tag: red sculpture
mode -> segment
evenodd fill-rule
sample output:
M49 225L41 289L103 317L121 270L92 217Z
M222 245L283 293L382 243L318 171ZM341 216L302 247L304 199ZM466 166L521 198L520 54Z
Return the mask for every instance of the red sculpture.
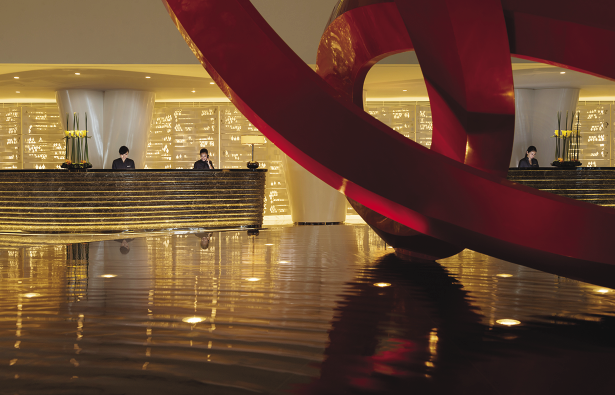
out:
M357 30L347 29L343 38L353 45L365 42L371 48L359 62L358 72L348 82L332 76L321 78L299 59L273 31L248 0L163 0L176 24L195 54L228 97L249 120L280 149L319 178L362 205L420 233L452 246L464 246L489 255L566 276L607 286L615 286L615 248L610 235L615 213L610 209L560 197L509 182L502 177L509 162L513 131L513 96L510 66L504 60L511 37L517 52L534 39L532 49L516 55L543 59L556 63L567 61L567 56L556 57L551 51L540 46L555 42L553 37L536 36L536 30L524 31L524 25L516 24L517 18L532 18L527 9L534 9L530 3L522 10L510 10L499 0L475 0L463 3L464 7L477 7L464 12L458 1L421 2L410 0L396 0L394 4L407 29L405 35L389 39L401 43L411 38L427 79L435 128L434 149L429 150L407 139L366 114L348 99L350 91L356 100L357 84L377 57L391 53L380 47L387 36L366 40ZM573 63L569 67L613 78L597 60ZM368 147L379 158L380 166L371 168L358 164L356 157ZM574 29L585 37L597 29L591 20L580 18ZM576 8L565 13L570 19L552 17L553 25L575 19ZM527 220L552 226L552 232L526 226ZM434 22L435 30L413 17L412 12ZM366 7L374 10L392 5L380 2ZM614 32L606 25L598 27L610 38ZM574 224L584 232L571 232L570 224ZM608 10L614 7L605 1L600 1Z

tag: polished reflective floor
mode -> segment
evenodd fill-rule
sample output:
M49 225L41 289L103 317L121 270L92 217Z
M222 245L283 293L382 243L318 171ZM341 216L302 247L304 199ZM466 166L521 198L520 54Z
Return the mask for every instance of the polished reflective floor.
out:
M0 394L512 394L548 394L613 393L615 386L615 291L548 274L468 251L436 263L410 263L397 259L392 252L365 224L330 226L274 226L252 235L245 231L65 236L0 235Z

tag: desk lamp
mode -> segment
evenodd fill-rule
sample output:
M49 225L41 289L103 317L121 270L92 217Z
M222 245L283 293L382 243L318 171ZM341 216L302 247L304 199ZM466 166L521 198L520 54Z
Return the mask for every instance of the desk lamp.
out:
M252 146L252 160L247 163L247 167L253 170L257 169L259 167L259 163L254 160L254 144L265 144L265 139L263 136L251 135L249 136L241 136L241 144L250 145Z

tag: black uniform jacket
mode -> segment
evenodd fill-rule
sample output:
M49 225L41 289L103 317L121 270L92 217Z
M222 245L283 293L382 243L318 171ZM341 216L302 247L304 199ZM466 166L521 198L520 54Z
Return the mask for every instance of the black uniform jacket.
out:
M194 164L193 170L194 169L201 169L199 170L205 169L209 169L209 168L205 162L201 160L197 160ZM208 161L211 166L212 170L214 168L213 163L210 161Z
M530 165L529 160L529 159L527 156L519 161L519 163L518 167L520 168L539 167L539 165L537 159L532 159L532 163Z
M133 160L128 158L124 161L123 162L121 158L118 158L113 161L112 165L112 169L125 169L134 170L135 168L135 164Z

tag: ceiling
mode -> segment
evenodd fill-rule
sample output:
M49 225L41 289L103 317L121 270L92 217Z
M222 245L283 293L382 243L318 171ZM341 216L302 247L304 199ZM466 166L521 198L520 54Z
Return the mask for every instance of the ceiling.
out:
M163 65L159 64L137 65L111 65L107 64L91 65L27 64L0 64L0 103L16 103L55 102L55 91L63 89L83 89L106 90L123 89L152 91L156 93L156 101L224 102L228 100L213 82L211 78L201 65ZM539 63L513 63L513 75L516 88L540 89L551 88L580 88L580 99L590 101L615 101L615 82L610 81L589 75ZM429 100L419 64L376 64L366 77L365 86L367 101L424 101Z

